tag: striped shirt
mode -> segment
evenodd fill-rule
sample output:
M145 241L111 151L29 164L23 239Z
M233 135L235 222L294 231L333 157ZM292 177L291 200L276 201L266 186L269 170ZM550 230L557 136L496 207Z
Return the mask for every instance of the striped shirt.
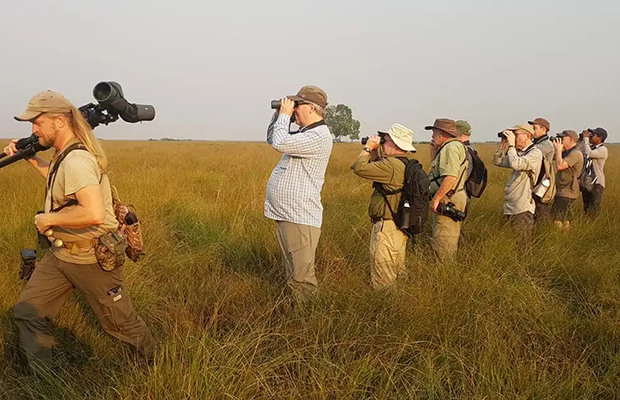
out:
M321 228L323 208L320 195L332 147L332 137L328 127L322 121L311 125L294 134L289 133L290 117L284 114L280 115L274 114L267 131L267 142L276 150L284 154L272 173L268 183L264 210L264 214L267 218Z

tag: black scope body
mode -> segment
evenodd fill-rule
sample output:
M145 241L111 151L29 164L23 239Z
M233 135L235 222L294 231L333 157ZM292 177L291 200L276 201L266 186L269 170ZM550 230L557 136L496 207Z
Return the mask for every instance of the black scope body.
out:
M447 203L440 203L437 208L438 213L447 217L448 217L457 222L465 220L466 217L466 213L457 209L454 203L451 202Z
M121 85L116 82L106 81L97 84L93 90L93 95L100 105L109 111L116 112L125 122L134 123L144 121L152 121L155 117L155 110L153 106L149 105L130 103L125 99Z
M368 141L369 137L364 137L360 139L362 140L361 141L362 145L366 145ZM380 143L382 146L385 142L385 137L383 136L381 136Z
M503 132L503 131L499 132L498 131L497 137L500 138L504 138L505 136Z

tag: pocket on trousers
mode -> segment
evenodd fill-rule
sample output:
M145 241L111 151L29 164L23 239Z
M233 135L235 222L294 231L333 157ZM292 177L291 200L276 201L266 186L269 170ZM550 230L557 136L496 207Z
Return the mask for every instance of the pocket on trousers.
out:
M121 286L121 290L117 293L108 294L106 297L99 298L99 302L101 305L102 311L99 317L101 323L104 328L110 330L117 332L121 331L122 327L126 326L133 316L133 308L128 296L128 294L123 292Z

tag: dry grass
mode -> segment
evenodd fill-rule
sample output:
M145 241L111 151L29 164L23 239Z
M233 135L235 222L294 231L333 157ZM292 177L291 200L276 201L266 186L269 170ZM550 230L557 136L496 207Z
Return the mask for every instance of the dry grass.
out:
M615 174L620 168L620 150L612 145L607 167L609 187L605 195L603 215L597 222L578 220L570 233L559 233L541 225L533 251L525 255L503 224L501 202L508 171L490 166L491 146L479 146L491 172L489 188L481 200L475 201L464 229L466 239L458 262L441 266L430 256L428 237L421 237L408 254L409 276L392 293L376 294L369 287L367 246L371 229L365 213L371 185L353 175L348 168L360 150L356 144L335 144L324 188L325 221L317 255L321 295L307 310L290 310L283 306L280 291L282 269L272 221L261 216L267 179L279 155L264 144L105 142L113 169L111 177L123 197L134 203L146 225L148 254L143 262L128 265L125 272L137 309L151 327L159 347L152 367L135 362L129 349L104 333L79 295L65 305L53 331L59 342L57 376L47 382L23 375L18 365L17 336L12 320L12 307L24 284L18 280L19 248L34 246L33 216L42 203L44 181L25 165L15 165L0 171L0 202L3 207L0 258L0 398L237 399L367 399L419 398L423 399L620 398L620 277L618 267L620 195ZM427 149L421 145L421 161L428 167Z

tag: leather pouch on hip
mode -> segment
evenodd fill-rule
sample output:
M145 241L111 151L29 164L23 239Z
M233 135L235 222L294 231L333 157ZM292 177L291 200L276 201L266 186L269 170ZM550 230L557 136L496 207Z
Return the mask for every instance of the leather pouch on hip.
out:
M95 247L95 254L98 262L102 269L106 271L113 271L123 265L125 260L125 253L127 246L126 238L120 232L110 232L99 237L98 242Z

